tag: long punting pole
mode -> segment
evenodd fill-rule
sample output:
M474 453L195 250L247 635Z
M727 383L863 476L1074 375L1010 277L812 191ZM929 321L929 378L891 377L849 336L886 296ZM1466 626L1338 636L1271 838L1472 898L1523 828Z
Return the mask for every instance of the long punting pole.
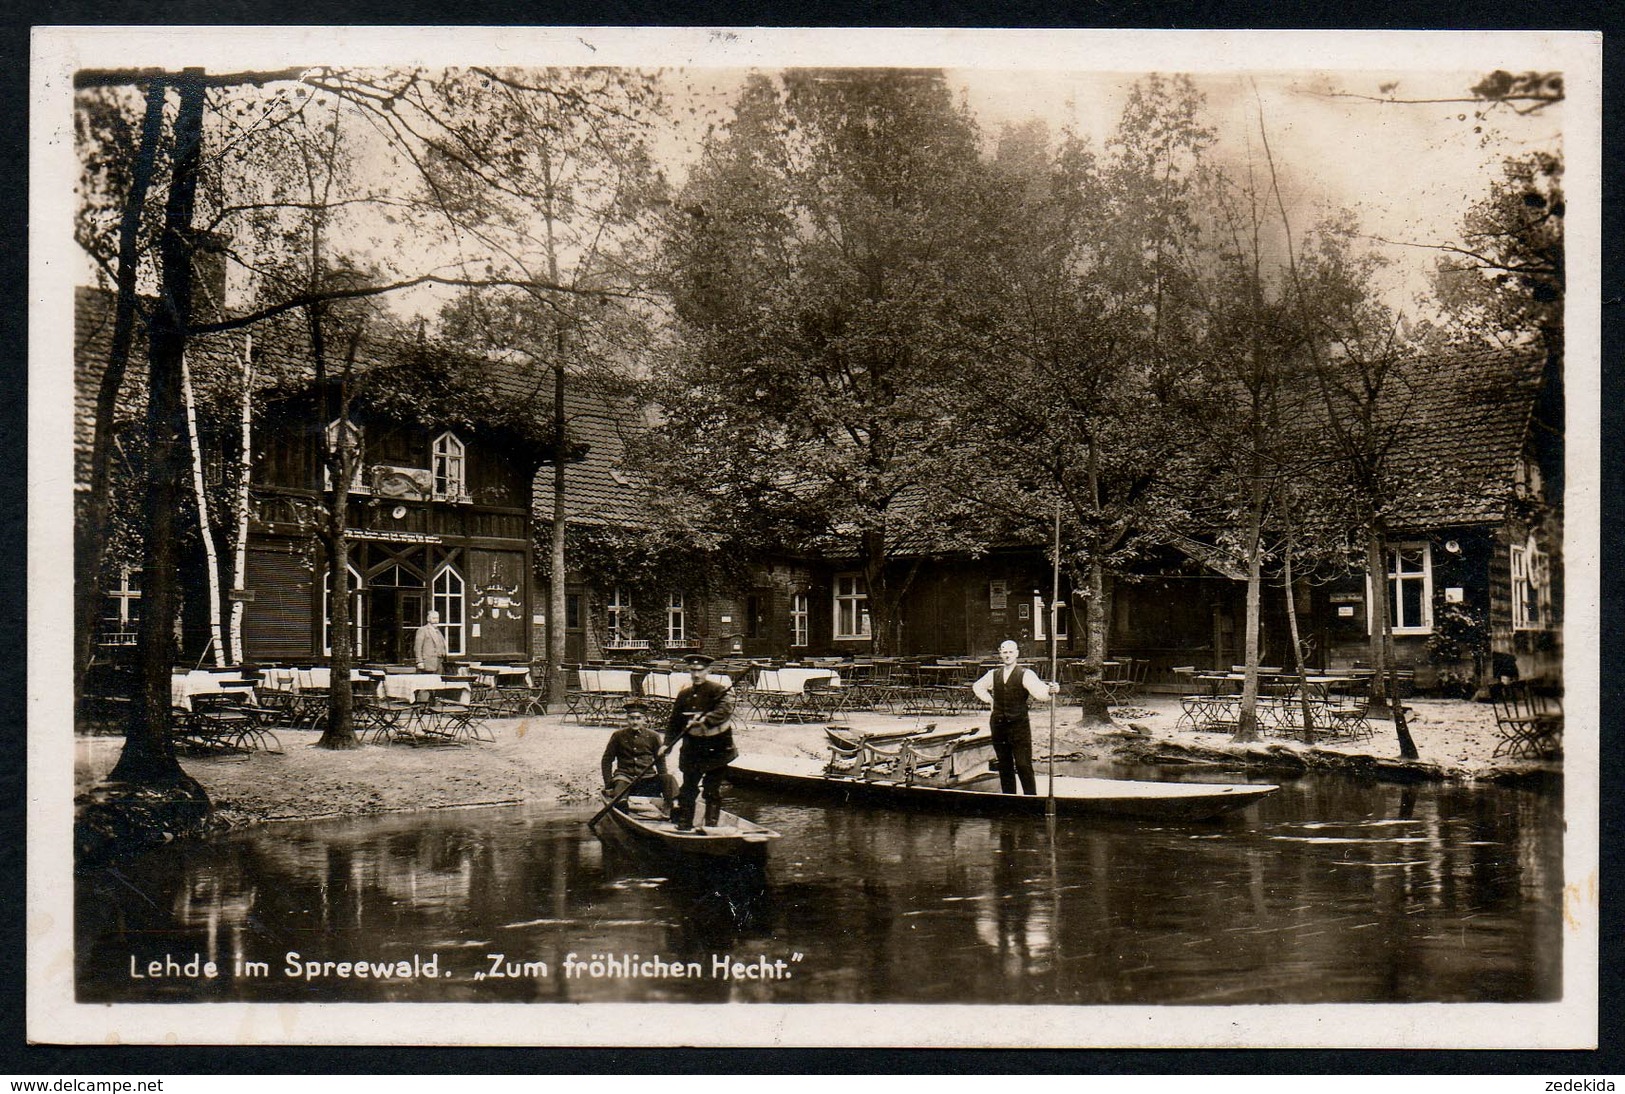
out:
M1058 679L1058 651L1057 626L1059 614L1059 562L1060 556L1061 502L1057 496L1054 521L1055 535L1052 574L1052 595L1050 605L1050 624L1049 629L1051 660L1051 670L1049 679L1052 683ZM1048 792L1046 802L1046 815L1053 818L1056 813L1054 786L1054 770L1056 715L1058 694L1052 693L1050 700L1048 775Z

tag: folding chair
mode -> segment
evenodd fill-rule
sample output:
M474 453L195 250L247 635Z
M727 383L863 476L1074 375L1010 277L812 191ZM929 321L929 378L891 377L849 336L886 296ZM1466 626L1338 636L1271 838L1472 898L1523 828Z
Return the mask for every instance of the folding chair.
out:
M1499 758L1545 759L1559 755L1562 724L1562 715L1555 698L1536 694L1527 683L1514 681L1495 685L1490 692L1496 718L1498 741L1492 756Z

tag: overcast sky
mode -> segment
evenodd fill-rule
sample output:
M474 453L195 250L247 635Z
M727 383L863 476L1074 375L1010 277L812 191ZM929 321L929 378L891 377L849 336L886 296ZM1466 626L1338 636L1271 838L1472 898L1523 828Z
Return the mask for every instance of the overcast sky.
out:
M1534 148L1561 150L1562 105L1524 116L1500 107L1478 122L1472 103L1431 101L1463 98L1488 70L1256 71L1193 75L1207 102L1203 120L1218 134L1211 155L1240 173L1250 163L1267 180L1259 125L1266 127L1296 234L1339 209L1354 210L1373 247L1393 261L1382 286L1391 304L1413 314L1412 296L1428 289L1426 276L1437 256L1424 245L1456 240L1463 211L1484 194L1504 158ZM1041 117L1055 134L1072 127L1101 148L1115 129L1132 86L1150 71L1044 71L949 67L946 74L990 140L1006 124ZM744 71L681 69L664 73L679 129L661 145L675 176L680 177L707 125L726 118ZM1355 95L1425 101L1371 102Z
M1068 124L1102 144L1116 124L1131 84L1150 71L1191 73L1207 100L1206 119L1219 133L1214 155L1233 167L1262 163L1259 126L1266 125L1295 224L1300 232L1333 208L1351 208L1371 237L1422 245L1454 239L1464 210L1485 192L1503 157L1536 148L1562 149L1565 121L1561 105L1524 117L1500 108L1479 134L1470 103L1382 103L1333 96L1339 92L1420 100L1463 99L1467 88L1495 67L1514 71L1563 69L1572 47L1550 35L1050 32L963 31L575 30L552 28L335 28L258 30L94 28L73 31L63 67L202 64L215 70L300 64L624 64L663 70L681 128L660 144L674 176L681 177L707 122L723 119L740 81L748 70L776 71L788 65L913 65L944 68L990 137L1005 123L1040 116L1057 132ZM1423 290L1435 254L1423 248L1380 244L1394 263L1383 287L1391 303L1412 311L1408 297Z

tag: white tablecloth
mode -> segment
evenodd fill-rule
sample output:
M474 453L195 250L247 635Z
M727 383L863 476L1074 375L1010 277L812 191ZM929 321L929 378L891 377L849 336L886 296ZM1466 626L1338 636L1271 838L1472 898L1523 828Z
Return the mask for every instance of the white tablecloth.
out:
M809 680L824 679L832 686L841 686L841 679L839 673L831 669L812 667L788 667L777 670L778 686L785 691L798 693L804 691Z
M243 680L237 673L218 674L204 670L194 670L183 675L171 675L171 705L189 711L193 708L192 696L229 694L239 697L246 703L256 703L253 687L242 687L230 688L222 686L221 681Z
M382 684L383 695L387 698L411 702L417 691L431 691L441 697L465 703L471 702L471 688L466 683L448 684L437 674L392 674L384 676Z
M531 676L529 668L522 666L510 666L470 664L467 670L475 675L483 677L494 677L497 686L506 687L524 687L528 688L532 686Z

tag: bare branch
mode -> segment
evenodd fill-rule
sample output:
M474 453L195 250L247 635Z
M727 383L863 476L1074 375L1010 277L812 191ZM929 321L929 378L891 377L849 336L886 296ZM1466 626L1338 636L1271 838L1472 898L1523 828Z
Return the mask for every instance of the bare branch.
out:
M606 289L585 289L536 281L500 278L456 278L433 274L426 274L417 277L381 285L325 290L302 293L271 306L231 319L196 325L190 328L192 334L208 334L240 329L294 309L337 300L367 298L426 284L436 284L467 288L511 287L533 292L555 292L595 298L615 297L630 298L636 294Z

